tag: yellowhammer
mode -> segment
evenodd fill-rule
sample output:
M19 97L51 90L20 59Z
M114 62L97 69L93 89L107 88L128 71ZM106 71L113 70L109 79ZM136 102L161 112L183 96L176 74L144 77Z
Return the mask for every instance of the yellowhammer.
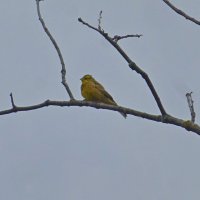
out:
M116 105L117 107L117 104L113 99L111 95L105 90L103 86L99 83L90 75L84 75L80 80L82 81L81 90L82 95L85 99L86 101L90 101L99 102L112 105ZM126 118L127 115L125 113L121 112L119 113L123 115L122 116Z

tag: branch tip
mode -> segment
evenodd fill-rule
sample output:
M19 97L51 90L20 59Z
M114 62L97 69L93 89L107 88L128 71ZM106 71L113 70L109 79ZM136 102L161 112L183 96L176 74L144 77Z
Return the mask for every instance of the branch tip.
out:
M79 16L78 20L79 22L83 22L81 18Z

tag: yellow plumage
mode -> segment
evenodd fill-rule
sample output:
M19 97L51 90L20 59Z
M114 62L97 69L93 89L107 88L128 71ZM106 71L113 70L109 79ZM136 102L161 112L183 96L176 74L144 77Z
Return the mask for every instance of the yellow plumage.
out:
M83 97L84 97L86 101L90 101L99 102L111 105L117 105L117 104L109 93L105 90L103 86L98 82L90 75L86 75L81 78L82 83L81 88L81 93ZM123 115L126 119L126 114L121 112L119 113Z

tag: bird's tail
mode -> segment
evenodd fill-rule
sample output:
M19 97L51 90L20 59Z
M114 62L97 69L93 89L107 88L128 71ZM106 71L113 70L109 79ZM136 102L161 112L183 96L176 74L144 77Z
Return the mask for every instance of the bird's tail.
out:
M120 112L119 112L126 120L127 114L126 113Z
M112 98L112 101L106 102L108 104L118 106L118 105ZM123 112L119 112L125 119L127 116L127 114Z

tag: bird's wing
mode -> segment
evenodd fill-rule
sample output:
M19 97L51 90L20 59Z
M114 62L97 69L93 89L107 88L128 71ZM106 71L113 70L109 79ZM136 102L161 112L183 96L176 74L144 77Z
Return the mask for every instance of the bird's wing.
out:
M107 98L112 102L115 104L116 104L116 103L113 98L104 88L100 83L95 80L94 82L95 84L95 88L98 90Z
M102 93L108 98L112 101L115 102L112 96L105 90L101 90Z
M93 81L96 87L98 87L100 89L105 90L103 86L98 82L94 79Z

